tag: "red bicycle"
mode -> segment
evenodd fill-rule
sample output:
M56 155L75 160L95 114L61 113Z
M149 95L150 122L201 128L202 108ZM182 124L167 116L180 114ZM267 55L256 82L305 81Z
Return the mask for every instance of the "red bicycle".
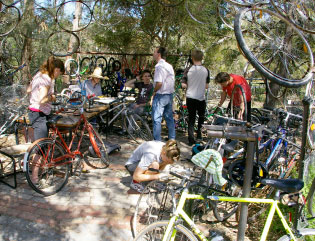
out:
M100 135L87 120L83 113L84 111L83 107L84 103L80 106L80 117L73 132L73 135L68 146L56 124L57 122L63 116L57 115L50 119L48 122L51 129L51 134L49 138L43 138L36 141L30 146L24 157L24 169L28 183L35 191L46 196L54 194L60 191L66 184L70 175L74 173L81 172L83 161L87 161L87 164L95 168L107 168L109 165L109 161L106 149ZM94 158L85 159L85 154L81 150L81 143L86 133L88 134L89 140L94 152Z

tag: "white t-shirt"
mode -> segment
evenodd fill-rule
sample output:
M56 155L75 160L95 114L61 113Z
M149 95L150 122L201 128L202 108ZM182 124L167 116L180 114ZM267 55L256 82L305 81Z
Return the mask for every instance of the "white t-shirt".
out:
M165 144L164 142L158 141L148 141L138 146L126 163L125 165L136 164L138 163L138 167L139 167L144 170L147 170L150 165L155 161L159 162L160 164L162 161L160 156L161 154L162 148Z
M55 81L52 79L46 74L44 74L39 71L33 78L31 84L31 88L32 88L30 96L30 104L29 108L31 108L39 110L44 113L44 114L49 115L52 107L51 102L44 103L40 103L40 89L44 87L48 87L48 96L52 95L54 92L54 87Z
M209 73L208 69L201 65L192 65L186 70L184 74L183 80L182 82L187 84L186 98L196 99L197 100L201 101L205 100L206 84L207 83L209 83L210 79Z
M174 92L175 79L175 75L173 67L163 59L161 59L155 66L154 80L154 84L156 84L156 82L162 82L162 87L156 92L159 94L170 94Z

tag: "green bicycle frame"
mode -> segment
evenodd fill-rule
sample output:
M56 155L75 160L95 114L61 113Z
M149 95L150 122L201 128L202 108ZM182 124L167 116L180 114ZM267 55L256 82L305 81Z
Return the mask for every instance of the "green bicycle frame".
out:
M286 231L291 237L293 240L297 240L288 224L283 215L278 205L279 201L277 200L269 199L249 198L218 196L207 196L207 199L214 201L240 202L245 203L261 203L272 204L261 236L260 241L265 241L267 238L267 236L275 213L276 211ZM169 222L163 238L163 241L169 240L174 241L176 236L176 229L172 227L176 226L176 221L181 217L189 225L193 232L195 234L201 239L199 240L207 241L207 239L203 233L198 228L191 218L185 213L184 208L185 203L187 199L195 199L204 200L204 197L201 195L189 194L187 188L185 188L182 194L175 212L171 218Z

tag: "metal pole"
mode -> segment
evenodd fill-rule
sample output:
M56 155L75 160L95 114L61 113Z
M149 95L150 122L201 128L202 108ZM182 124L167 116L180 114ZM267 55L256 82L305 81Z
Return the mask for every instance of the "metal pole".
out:
M302 180L303 180L304 162L306 149L307 133L308 124L310 112L309 111L309 107L311 103L312 99L308 97L304 97L303 102L302 100L303 106L303 122L301 146L301 151L299 161L298 159L299 174L298 178ZM295 218L293 224L294 227L297 228L299 215L299 205L296 205L295 212Z
M251 141L247 143L247 151L246 158L245 173L243 187L243 192L242 197L246 198L250 196L251 188L251 184L253 169L253 164L255 148L255 142ZM241 203L240 218L239 222L237 239L238 241L242 241L244 240L247 223L248 209L248 203Z

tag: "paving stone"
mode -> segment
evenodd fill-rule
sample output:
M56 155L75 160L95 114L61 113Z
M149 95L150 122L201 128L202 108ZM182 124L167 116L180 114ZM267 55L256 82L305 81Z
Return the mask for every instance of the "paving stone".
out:
M23 172L18 174L18 187L14 190L4 185L0 184L0 240L47 241L87 241L101 240L112 241L127 241L132 240L132 236L130 226L130 221L134 212L140 194L131 194L129 186L131 178L125 169L124 164L130 156L132 152L139 144L125 137L121 137L110 135L107 140L121 145L121 151L113 153L110 157L111 163L110 167L106 169L93 169L87 174L83 174L79 176L70 176L67 184L61 191L54 195L48 197L44 197L30 188ZM191 148L180 143L181 149L182 157L190 157Z

